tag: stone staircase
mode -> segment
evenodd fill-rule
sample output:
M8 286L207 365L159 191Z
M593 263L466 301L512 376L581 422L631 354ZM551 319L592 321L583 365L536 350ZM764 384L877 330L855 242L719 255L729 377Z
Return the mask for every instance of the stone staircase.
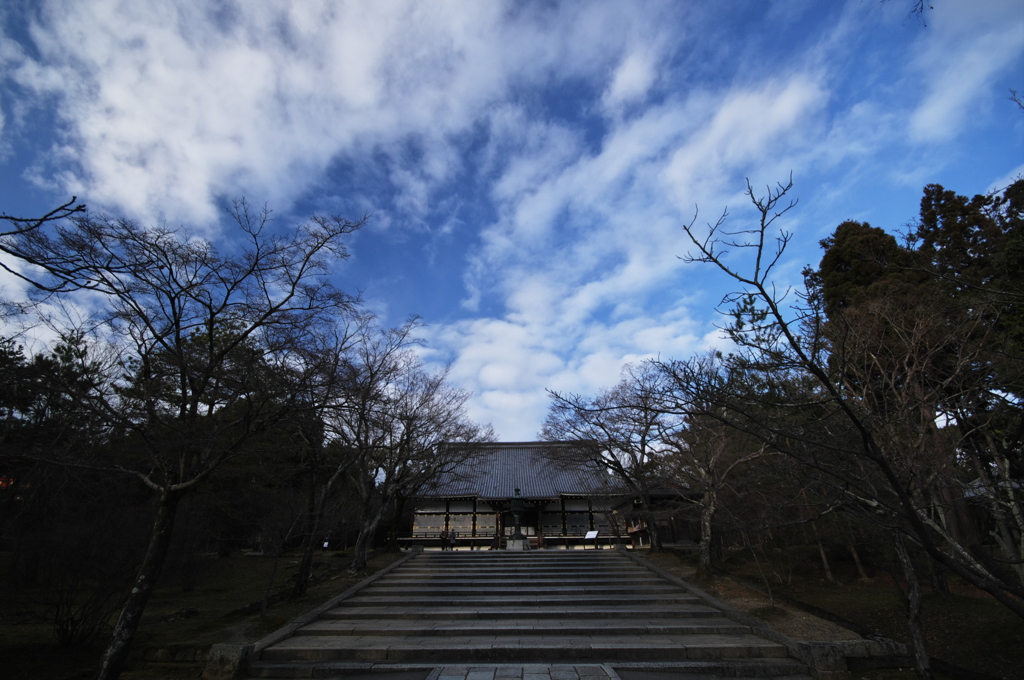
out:
M807 676L807 666L790 657L785 646L758 636L682 588L612 550L564 551L551 550L517 553L500 551L423 553L401 565L282 640L259 651L247 664L251 678L335 677L364 672L383 672L453 665L542 664L602 664L612 668L641 668L662 673L747 677Z

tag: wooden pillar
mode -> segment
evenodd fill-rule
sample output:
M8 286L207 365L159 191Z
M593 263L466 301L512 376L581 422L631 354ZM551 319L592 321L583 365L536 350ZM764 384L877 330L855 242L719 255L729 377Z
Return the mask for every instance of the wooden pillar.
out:
M565 500L564 496L560 497L561 511L561 515L562 535L563 537L568 535L567 528L567 520L566 515Z

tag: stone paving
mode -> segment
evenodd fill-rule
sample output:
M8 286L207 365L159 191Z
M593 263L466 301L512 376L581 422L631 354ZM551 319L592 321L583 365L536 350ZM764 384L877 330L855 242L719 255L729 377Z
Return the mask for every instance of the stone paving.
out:
M530 664L522 665L471 666L462 665L437 668L429 675L427 680L620 680L613 669L605 665L556 665Z

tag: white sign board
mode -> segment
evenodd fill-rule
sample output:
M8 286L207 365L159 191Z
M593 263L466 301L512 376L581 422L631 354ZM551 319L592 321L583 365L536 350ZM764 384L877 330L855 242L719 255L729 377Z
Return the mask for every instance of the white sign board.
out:
M585 536L585 540L587 540L596 539L598 535L599 531L598 530L594 530L592 531L588 531Z

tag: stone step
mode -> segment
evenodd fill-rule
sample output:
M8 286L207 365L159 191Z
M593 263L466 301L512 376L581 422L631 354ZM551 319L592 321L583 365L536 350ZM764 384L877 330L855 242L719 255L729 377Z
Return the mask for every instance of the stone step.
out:
M476 553L458 553L449 555L431 554L424 554L422 560L416 560L421 564L480 564L489 565L493 564L518 565L541 564L571 564L576 563L603 564L619 562L633 563L629 558L615 551L582 553L553 551L547 550L525 555Z
M400 569L431 569L448 568L509 569L568 569L573 567L590 569L604 567L641 568L627 557L616 557L605 559L520 559L506 560L502 559L488 560L477 559L427 560L422 561L416 560L398 567Z
M444 553L436 552L424 552L417 561L421 563L436 562L474 562L478 563L499 562L506 564L525 563L560 562L609 562L629 560L625 555L618 554L616 550L590 550L586 552L551 550L539 550L526 553L515 553L493 550L481 550Z
M339 606L322 614L324 619L375 619L383 616L399 619L421 619L425 621L444 619L507 620L542 616L547 619L563 619L586 618L592 620L611 619L628 619L649 617L664 618L680 617L693 618L703 618L720 616L720 611L702 604L679 604L636 607L621 607L613 609L605 606L575 607L553 606L521 607L506 606L486 607L442 606L425 609L418 607L394 606L387 607Z
M340 607L352 606L362 606L415 605L423 607L450 606L450 605L471 607L513 605L518 607L559 605L566 606L600 606L613 607L619 605L637 605L647 603L689 603L698 601L695 597L679 591L673 593L657 594L628 594L624 595L610 594L591 594L585 593L573 594L539 595L526 592L510 596L499 597L483 596L466 597L457 600L444 594L415 596L391 596L385 595L369 596L357 595L339 604Z
M299 629L295 635L372 636L402 635L407 636L431 636L539 635L578 636L594 634L643 635L741 634L750 632L749 628L724 617L714 617L683 619L643 619L638 617L627 622L617 619L594 620L590 619L551 620L533 618L514 619L491 624L452 619L441 619L428 622L404 619L333 620L321 619Z
M476 568L481 569L525 569L536 568L557 569L586 568L590 569L604 567L636 568L637 566L626 558L614 558L603 560L514 560L510 561L502 560L485 561L481 560L460 560L444 561L440 560L408 563L398 569L405 569Z
M484 555L449 553L421 554L354 594L287 638L262 650L249 666L252 677L341 677L355 668L381 669L462 665L594 663L611 667L659 664L674 674L760 678L807 675L806 666L788 657L786 647L758 636L678 585L660 577L618 553L576 552L564 557L539 551L530 553L491 553Z
M714 660L661 662L627 662L615 664L615 669L653 673L658 678L679 677L700 680L711 677L729 678L733 680L748 680L770 678L792 680L811 680L804 665L792 659L718 659ZM330 678L334 680L348 676L366 676L372 673L375 677L386 678L393 674L428 671L440 666L449 668L468 665L462 664L347 662L295 662L289 663L257 662L249 666L249 677L262 679ZM519 672L513 677L523 677L538 666L495 663L472 664L479 667L511 670L518 667ZM569 662L561 661L555 664L544 664L541 668L552 670L578 668L601 668L593 662ZM496 672L495 677L507 677Z
M557 581L564 583L577 583L578 579L584 581L596 579L618 581L630 581L634 579L650 580L650 573L639 571L612 571L603 573L599 571L580 571L576 569L569 571L476 571L471 570L449 570L414 573L395 573L394 579L405 581L414 580L418 582L437 581L466 581L471 579L475 581L532 581L536 580Z
M573 556L568 553L551 553L546 558L543 553L537 553L538 557L527 557L511 558L507 556L487 557L479 556L467 553L462 553L448 557L441 556L427 557L417 561L418 566L442 564L476 564L482 566L540 566L544 565L555 566L563 566L571 564L632 564L633 562L627 557L609 552L602 555L598 553L591 556Z
M616 550L602 547L597 549L590 548L583 550L567 550L563 548L547 548L523 551L489 550L425 551L419 556L425 560L448 559L496 559L501 560L550 559L575 558L582 559L602 557L619 558L624 557Z
M546 559L558 560L575 559L583 560L590 559L613 559L626 557L615 549L607 549L569 550L554 548L545 548L531 551L483 550L433 551L422 551L421 556L424 561L447 560L499 560L506 561L527 560L536 561Z
M441 663L486 661L499 662L552 662L572 658L605 662L620 661L675 661L726 658L786 658L789 654L784 646L748 633L744 634L645 635L521 636L294 636L264 650L261 658L265 661L327 661L430 662Z
M373 597L385 595L397 597L407 597L421 596L425 593L435 594L459 600L463 597L517 597L544 598L571 595L629 595L634 594L651 596L684 594L688 597L692 597L677 587L665 583L644 585L624 584L566 584L564 581L558 584L536 584L532 583L467 586L453 586L439 587L434 584L425 584L413 585L388 583L366 588L360 592L359 597Z
M583 575L573 578L562 576L545 576L541 577L524 575L511 577L490 576L481 578L476 575L454 578L448 574L440 574L432 577L399 575L382 579L382 585L408 586L412 584L434 587L450 586L454 587L485 586L509 584L519 585L527 583L539 586L574 584L589 585L613 585L626 583L630 585L644 584L657 585L665 585L665 579L643 575L623 575L601 576L595 575L587 576Z
M461 573L522 573L533 572L556 573L572 573L577 571L590 572L619 571L636 574L645 573L644 569L626 562L616 562L604 564L584 563L571 564L543 563L529 564L525 563L505 564L497 563L476 565L459 562L451 564L431 564L402 566L395 570L395 574L406 573L420 573L424 574L456 572Z
M591 568L604 565L628 567L635 566L628 558L586 559L574 559L564 560L549 559L537 560L488 560L466 559L444 560L427 560L401 567L401 569L462 568L498 568L513 569L546 568L570 568L584 566Z
M594 566L615 565L626 567L633 567L637 565L628 558L619 556L613 557L590 559L582 559L578 558L566 559L497 559L490 560L474 559L432 560L415 561L400 568L418 568L422 569L448 567L505 568L513 569L524 568L570 568L574 565L593 568Z
M423 561L485 561L489 560L494 561L515 562L513 561L572 560L629 559L615 550L589 550L583 551L551 549L542 549L524 552L483 550L473 551L425 551L418 557Z
M547 581L560 580L566 582L573 582L600 579L604 580L625 581L636 579L651 581L650 573L635 571L631 572L615 571L611 572L591 571L584 572L577 570L562 572L547 570L539 571L500 571L484 572L471 570L463 571L444 570L430 573L395 573L393 579L406 581L411 580L421 582L462 580L491 581L531 581L539 578Z

